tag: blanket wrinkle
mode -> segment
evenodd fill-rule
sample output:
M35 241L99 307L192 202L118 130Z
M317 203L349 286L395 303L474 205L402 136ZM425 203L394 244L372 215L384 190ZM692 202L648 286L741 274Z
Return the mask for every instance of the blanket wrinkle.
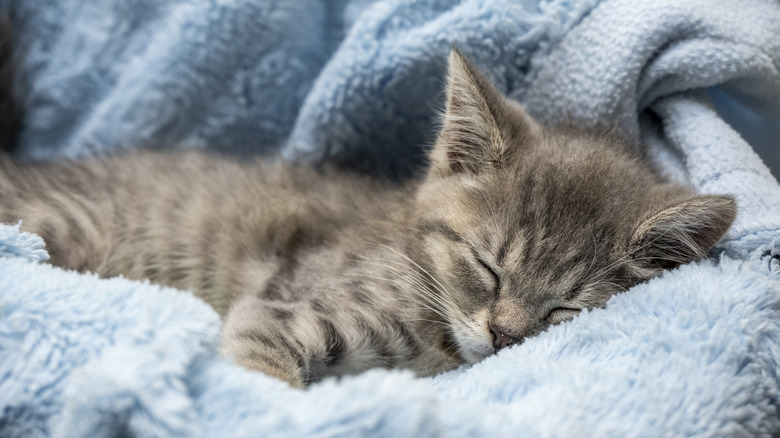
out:
M44 261L49 259L49 256L45 249L45 243L39 236L26 232L20 231L21 221L13 226L0 226L0 258L11 257L15 257L38 261Z
M683 266L612 298L605 309L594 309L481 362L426 379L405 371L381 370L323 381L300 392L275 379L241 368L219 354L220 318L208 305L186 292L119 278L106 279L50 267L42 238L22 232L18 224L0 225L0 437L87 436L379 436L603 436L626 437L687 436L779 436L780 427L780 186L751 147L764 140L777 150L772 128L780 114L780 7L775 0L716 2L709 0L333 0L312 3L283 0L138 0L108 4L78 0L0 1L0 12L13 16L20 57L16 94L25 110L24 126L15 153L22 158L55 159L98 155L145 146L211 149L238 155L279 153L288 159L342 166L404 178L419 164L441 106L445 56L455 44L499 86L545 124L567 120L588 127L614 127L637 141L661 172L704 193L729 193L739 201L738 221L707 260Z

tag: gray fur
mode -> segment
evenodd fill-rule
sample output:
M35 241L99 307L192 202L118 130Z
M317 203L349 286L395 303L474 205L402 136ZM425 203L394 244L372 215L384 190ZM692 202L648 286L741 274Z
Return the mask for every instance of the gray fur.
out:
M544 127L530 119L519 105L502 97L482 75L455 51L450 58L447 110L427 171L412 181L397 185L346 173L262 162L239 162L199 153L167 154L146 153L89 162L46 164L22 164L0 159L0 221L11 223L23 219L22 229L43 235L55 265L108 277L121 275L190 290L214 307L223 318L224 353L248 368L262 371L300 386L324 376L359 372L372 367L401 367L426 376L479 360L576 315L581 309L604 306L611 296L679 264L702 258L727 230L737 213L734 200L726 196L701 196L657 177L627 144L611 136Z

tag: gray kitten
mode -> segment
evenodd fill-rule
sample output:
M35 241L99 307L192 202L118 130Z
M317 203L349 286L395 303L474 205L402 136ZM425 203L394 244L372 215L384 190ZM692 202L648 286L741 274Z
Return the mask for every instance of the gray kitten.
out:
M604 306L611 296L681 264L703 258L728 229L736 214L735 200L727 196L697 196L688 189L658 178L626 143L609 136L541 126L526 115L520 105L505 98L455 50L449 57L446 114L427 167L415 180L398 185L337 171L318 173L310 168L256 161L244 163L198 153L162 154L146 153L95 161L49 164L23 164L0 159L0 220L10 224L22 219L22 228L44 237L54 265L109 277L120 275L189 290L209 303L223 317L223 351L238 363L301 386L325 376L359 372L372 367L401 367L426 376L478 361L578 314L583 309Z

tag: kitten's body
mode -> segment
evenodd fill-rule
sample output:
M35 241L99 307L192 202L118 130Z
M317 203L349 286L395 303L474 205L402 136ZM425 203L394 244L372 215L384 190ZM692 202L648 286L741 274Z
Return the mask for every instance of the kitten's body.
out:
M397 187L358 176L335 173L325 176L310 169L257 162L243 164L227 159L198 153L170 154L143 153L114 159L59 165L26 165L4 162L0 175L0 221L8 223L24 217L22 227L44 236L54 265L111 276L120 275L194 291L225 318L233 301L239 302L228 315L233 324L226 324L225 349L234 351L260 343L285 354L298 337L303 345L307 338L329 368L327 372L317 360L305 378L356 371L375 366L403 366L424 374L439 372L460 362L449 352L441 352L446 341L442 329L423 320L435 317L416 310L414 293L393 272L408 263L396 252L405 249L399 231L406 235L411 208L412 187ZM278 370L260 369L291 379L285 363L272 363ZM252 360L233 353L238 362L253 368Z
M0 171L0 221L23 220L22 228L43 235L55 265L112 276L118 274L191 290L210 304L224 317L224 351L239 363L300 384L327 375L356 372L375 366L410 368L421 375L434 374L466 362L471 363L575 315L580 309L601 306L613 295L666 269L702 257L727 229L736 214L733 200L723 196L695 196L685 188L659 180L624 144L609 137L542 128L526 116L519 106L503 98L458 53L451 55L447 113L426 174L401 186L338 172L321 174L305 168L260 163L241 163L201 154L143 154L93 162L26 166L5 160Z

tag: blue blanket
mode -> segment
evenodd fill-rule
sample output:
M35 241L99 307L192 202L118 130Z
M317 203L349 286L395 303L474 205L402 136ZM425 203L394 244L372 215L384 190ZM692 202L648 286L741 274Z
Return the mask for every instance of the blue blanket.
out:
M739 215L732 230L707 260L682 267L612 298L606 309L593 310L480 363L431 378L416 379L406 372L377 370L339 380L328 380L300 392L275 379L241 369L218 355L219 321L214 311L188 293L118 278L105 280L48 266L42 239L19 231L17 224L0 225L0 436L774 436L780 432L780 186L744 139L758 139L780 112L780 6L774 1L634 0L333 0L313 2L282 0L195 0L104 2L69 0L0 0L0 12L10 12L16 25L20 78L16 90L26 114L17 153L24 158L82 157L138 147L210 148L235 154L278 153L291 160L328 161L397 177L407 176L432 138L435 115L440 108L445 58L453 43L483 68L500 89L520 101L540 120L616 128L642 141L644 151L662 172L705 193L730 193L739 201Z

